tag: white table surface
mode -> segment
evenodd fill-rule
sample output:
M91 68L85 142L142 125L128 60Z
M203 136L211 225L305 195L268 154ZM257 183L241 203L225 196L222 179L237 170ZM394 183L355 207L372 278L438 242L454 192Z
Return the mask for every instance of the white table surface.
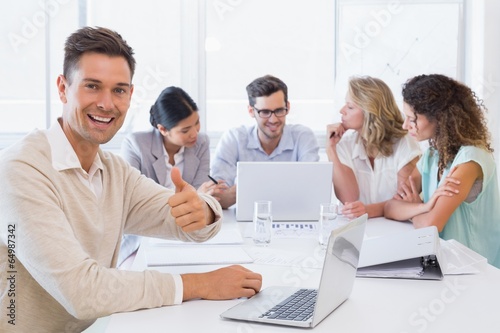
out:
M392 279L356 278L351 297L313 330L317 332L388 332L401 333L426 332L500 332L500 271L489 264L481 274L467 275L446 275L442 281ZM84 332L88 333L111 332L280 332L299 330L285 327L225 320L219 317L220 313L242 300L217 301L193 300L185 302L181 305L116 314L100 319ZM263 288L273 285L287 285L305 287L318 287L321 269L260 264L244 264L244 266L263 275ZM304 260L311 262L322 260L318 252L317 239L273 239L268 249L299 251L309 254ZM411 224L391 221L380 218L368 220L366 237L373 237L405 231L413 228ZM172 273L203 272L222 267L218 265L155 267L159 271ZM225 223L238 223L243 231L247 227L249 222L235 222L233 210L225 211ZM134 263L134 269L142 269L146 266L143 252L139 251ZM245 239L244 247L253 246L251 239Z

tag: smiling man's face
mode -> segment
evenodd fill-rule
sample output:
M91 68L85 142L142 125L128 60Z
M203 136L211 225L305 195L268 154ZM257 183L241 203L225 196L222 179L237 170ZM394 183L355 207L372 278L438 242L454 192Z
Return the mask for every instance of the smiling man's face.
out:
M86 53L81 56L78 67L72 71L68 79L61 75L58 79L58 89L60 98L63 103L63 130L77 153L82 144L96 148L101 144L108 142L122 126L129 108L133 89L131 82L131 71L125 58L117 56L113 57L104 54L92 53Z

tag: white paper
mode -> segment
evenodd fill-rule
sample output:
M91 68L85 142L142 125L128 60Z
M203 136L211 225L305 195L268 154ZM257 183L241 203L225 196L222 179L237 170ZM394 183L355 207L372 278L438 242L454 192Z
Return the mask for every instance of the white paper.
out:
M293 238L318 238L318 222L272 222L272 238L280 239ZM245 222L244 230L243 234L245 238L252 238L254 233L253 226L253 222L247 223Z
M322 267L324 259L324 252L320 253L319 252L312 256L311 255L307 256L300 252L296 252L283 250L279 250L272 248L254 247L246 248L247 253L251 256L256 264L278 265L287 266L291 266L312 268L316 268L320 269Z
M146 252L146 260L148 266L190 265L226 264L240 264L253 262L253 260L240 246L214 246L149 246Z
M357 274L358 277L364 277L397 278L420 278L424 273L424 269L419 260L409 259L411 260L403 260L401 261L367 267L359 268L358 267Z
M193 242L187 242L176 240L170 240L158 238L149 238L149 245L154 246L172 246L179 245L183 246L202 245L220 245L225 244L230 245L243 244L243 238L239 229L239 226L235 223L229 223L222 226L219 232L212 238L204 242L199 243Z
M451 239L446 241L441 239L440 242L441 250L443 257L441 265L442 266L443 274L447 275L468 274L478 274L487 264L487 259L455 240Z

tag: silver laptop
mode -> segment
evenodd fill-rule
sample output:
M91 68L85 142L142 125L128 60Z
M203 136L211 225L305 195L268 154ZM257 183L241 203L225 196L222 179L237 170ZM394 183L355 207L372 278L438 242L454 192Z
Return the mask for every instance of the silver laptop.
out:
M339 228L332 231L327 247L320 282L318 289L301 289L293 287L268 287L251 298L240 303L221 314L222 318L299 327L314 327L344 302L351 293L354 282L367 219L367 213L360 217ZM304 297L298 304L291 300L295 296ZM301 310L292 310L287 306L292 303Z
M237 162L237 171L236 218L239 221L251 221L253 217L253 206L255 201L262 200L272 200L272 211L273 221L317 221L319 217L319 208L321 203L330 202L332 193L332 176L333 166L331 162Z

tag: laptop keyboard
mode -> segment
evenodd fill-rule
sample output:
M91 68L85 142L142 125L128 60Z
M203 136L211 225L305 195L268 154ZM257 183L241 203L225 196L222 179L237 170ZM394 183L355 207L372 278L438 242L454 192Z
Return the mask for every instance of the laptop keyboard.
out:
M310 319L313 313L317 295L317 289L300 289L292 295L266 312L261 315L260 318L264 318L284 320L303 321Z

